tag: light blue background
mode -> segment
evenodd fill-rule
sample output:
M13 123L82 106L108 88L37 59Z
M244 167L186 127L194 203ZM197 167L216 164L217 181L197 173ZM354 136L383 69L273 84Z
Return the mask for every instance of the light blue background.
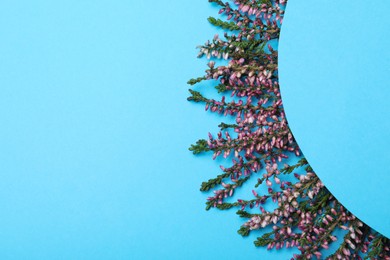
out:
M235 232L243 222L232 212L205 212L204 205L206 196L198 191L201 182L220 173L218 163L212 162L210 156L195 158L186 148L198 139L206 137L208 131L216 131L221 119L204 111L203 107L187 102L187 79L202 75L206 65L206 60L197 60L195 46L213 37L215 32L205 19L217 13L217 9L210 7L208 1L133 1L83 0L51 1L47 0L25 1L5 1L0 2L0 203L0 259L287 259L293 251L269 254L265 249L256 249L252 242L254 237L243 239Z
M336 1L320 0L308 2L301 0L289 0L281 35L279 58L281 90L287 117L295 137L312 167L330 190L352 213L385 235L390 237L390 173L389 169L390 155L389 150L390 108L389 104L390 96L390 38L389 34L390 22L388 18L390 7L390 1Z

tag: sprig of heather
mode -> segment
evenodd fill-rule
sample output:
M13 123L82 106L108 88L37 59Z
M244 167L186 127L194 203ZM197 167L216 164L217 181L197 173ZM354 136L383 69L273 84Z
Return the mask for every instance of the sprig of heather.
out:
M226 30L222 39L216 34L213 39L198 47L199 51L198 57L205 57L210 60L204 75L187 82L192 86L207 80L217 81L215 88L221 95L220 101L206 97L200 92L190 89L189 101L205 104L205 110L233 118L236 123L221 123L219 132L214 135L209 133L208 138L199 140L189 148L195 154L212 151L214 159L221 156L232 161L231 166L220 166L222 172L215 177L202 183L200 191L209 191L213 189L213 195L207 199L206 209L217 208L222 210L236 208L238 216L248 219L237 232L245 237L253 232L261 232L254 245L270 249L297 248L300 253L293 255L291 259L390 259L390 241L355 217L352 213L342 206L323 184L303 156L288 126L283 107L278 80L278 52L270 46L270 40L278 41L287 0L241 0L226 2L219 0L208 0L220 7L220 18L209 17L209 23ZM229 202L239 188L245 186L247 181L252 178L258 178L252 193L253 199L238 198L235 202ZM227 61L227 65L215 65L218 59ZM337 243L337 250L329 252L330 245ZM273 210L266 210L266 204L275 205ZM273 231L265 233L260 230L268 227ZM295 158L297 162L291 165L286 164ZM341 229L345 237L338 237ZM291 181L290 173L296 179Z

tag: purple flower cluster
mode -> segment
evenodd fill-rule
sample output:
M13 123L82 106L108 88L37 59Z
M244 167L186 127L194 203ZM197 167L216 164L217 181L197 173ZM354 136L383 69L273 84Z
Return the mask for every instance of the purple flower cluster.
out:
M255 244L270 249L297 248L300 253L293 255L291 259L390 259L390 240L363 223L337 201L323 184L303 156L290 130L284 113L278 80L278 52L270 45L272 41L278 41L287 0L241 0L230 3L219 0L208 0L220 6L220 13L225 19L208 18L212 24L225 30L223 40L216 34L213 39L198 47L200 49L198 57L205 57L210 60L204 76L190 80L189 84L194 85L206 80L213 80L219 82L215 87L221 95L221 99L217 100L205 97L198 91L190 90L191 95L188 100L205 104L205 109L213 113L217 113L233 119L231 123L221 123L219 132L214 136L210 133L207 139L198 140L190 149L195 154L212 151L214 159L221 156L232 161L231 166L220 166L222 173L214 178L202 183L201 191L213 190L214 194L207 199L206 209L214 208L223 209L238 208L237 214L247 219L238 232L245 237L252 232L260 232ZM251 189L252 199L238 199L234 202L230 202L236 191L252 178L257 178L255 189ZM332 243L337 245L337 249L330 252L329 248ZM227 64L216 66L221 59L227 60ZM272 210L266 210L270 205L274 205ZM262 230L272 230L265 234ZM339 233L343 233L341 240Z

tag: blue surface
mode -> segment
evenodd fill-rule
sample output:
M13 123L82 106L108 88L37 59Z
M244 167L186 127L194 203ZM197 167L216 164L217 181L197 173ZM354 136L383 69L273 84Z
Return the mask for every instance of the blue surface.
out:
M197 51L194 47L213 37L215 32L205 19L217 13L217 9L210 7L208 1L102 1L61 1L20 1L0 1L0 124L0 259L262 259L287 259L293 251L277 253L255 248L251 238L245 240L235 232L243 222L232 212L205 212L204 205L206 195L199 192L200 183L220 172L217 162L213 162L210 156L196 158L186 149L199 138L206 138L208 130L215 131L221 119L205 112L203 107L187 102L187 79L202 75L206 65L206 60L196 60Z
M294 135L313 168L329 189L352 213L377 230L390 238L390 191L389 187L390 178L389 169L390 155L389 151L390 143L389 131L390 127L390 87L390 43L388 11L390 7L390 1L333 1L319 0L308 3L302 0L289 0L281 35L279 58L281 88L286 114Z

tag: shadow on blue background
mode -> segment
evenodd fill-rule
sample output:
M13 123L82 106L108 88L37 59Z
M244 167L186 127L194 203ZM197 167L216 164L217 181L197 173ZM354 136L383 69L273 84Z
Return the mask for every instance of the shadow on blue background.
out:
M390 7L389 1L341 1L314 1L309 4L302 0L289 0L281 34L279 58L281 92L287 117L293 133L310 164L327 187L343 205L359 218L386 236L390 236L390 191L388 187L389 182L390 140L389 136L390 94L389 84L390 80L390 44L388 11Z
M202 75L206 65L206 60L196 60L196 46L213 37L215 30L205 21L208 16L217 14L217 9L211 7L207 1L50 1L38 0L34 1L1 1L0 6L0 173L0 259L260 259L287 259L293 251L270 253L254 247L252 238L244 239L235 232L243 222L232 212L205 212L204 205L206 196L198 191L201 182L219 173L218 164L211 161L211 156L195 157L186 149L199 138L207 137L207 131L215 131L221 119L205 112L202 107L187 102L187 79Z

